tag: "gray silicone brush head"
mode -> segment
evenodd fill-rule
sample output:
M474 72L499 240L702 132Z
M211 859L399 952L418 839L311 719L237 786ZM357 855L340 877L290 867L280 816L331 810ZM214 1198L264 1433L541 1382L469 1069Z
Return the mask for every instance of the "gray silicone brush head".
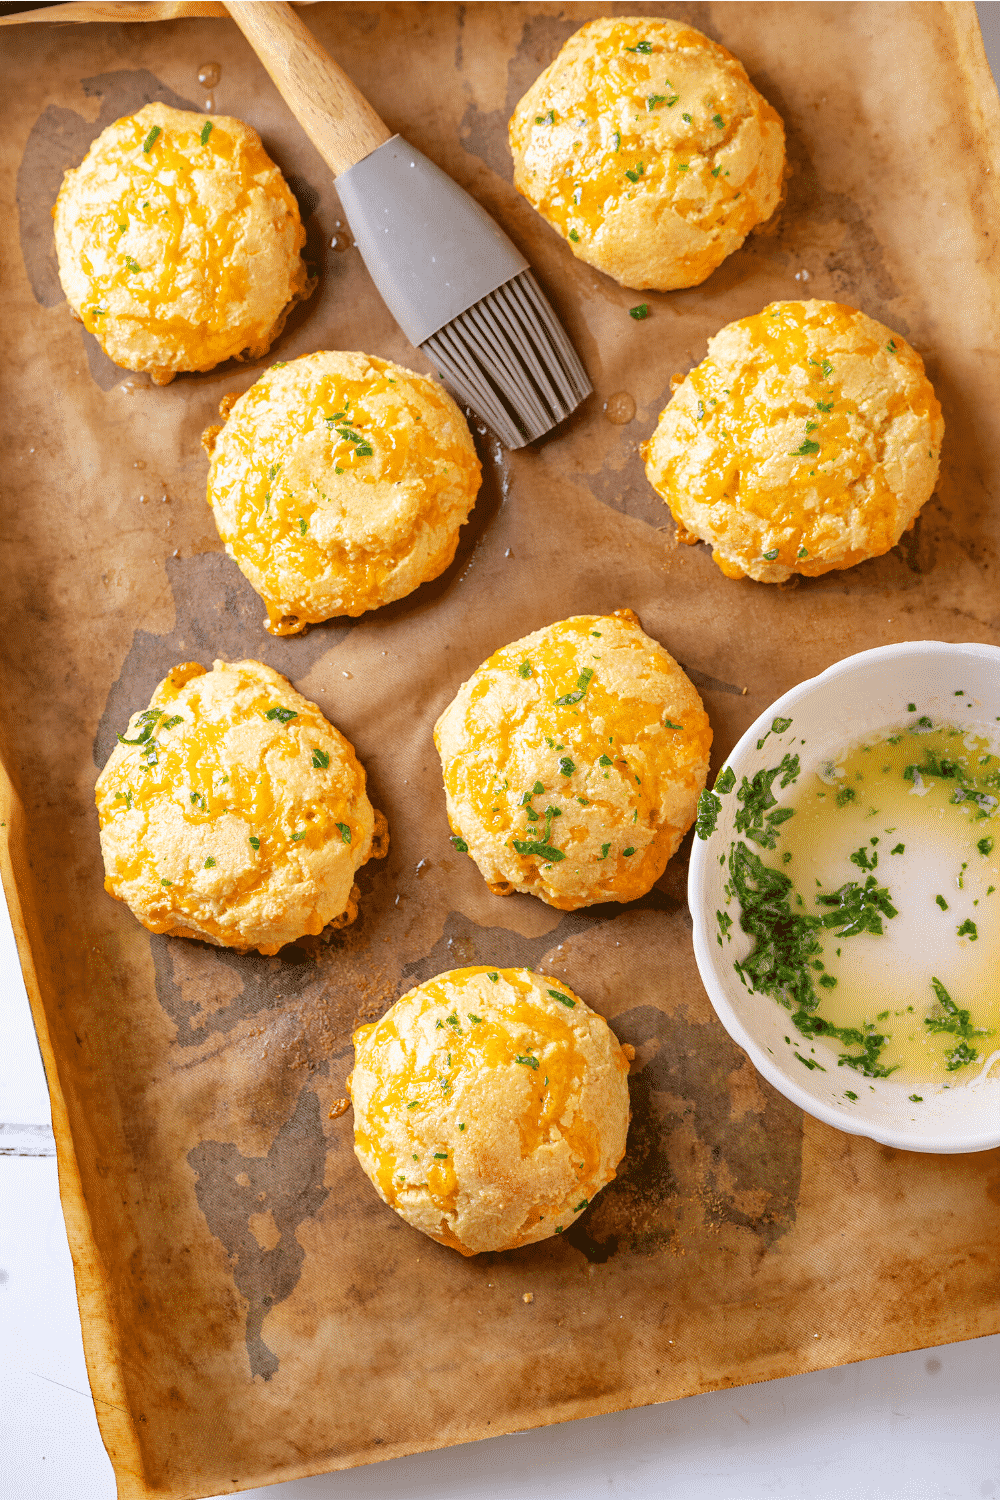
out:
M473 408L507 447L516 448L539 438L571 413L592 390L587 374L522 255L480 205L425 156L397 135L336 178L338 193L353 234L375 284L404 332L427 356L464 402Z

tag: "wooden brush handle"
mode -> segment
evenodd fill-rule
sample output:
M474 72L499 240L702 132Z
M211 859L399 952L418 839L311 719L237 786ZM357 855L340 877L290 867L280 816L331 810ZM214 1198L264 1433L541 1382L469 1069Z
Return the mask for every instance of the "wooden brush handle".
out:
M345 171L392 137L389 130L344 72L338 67L289 5L281 0L225 0L226 8L262 62L282 96L335 176Z

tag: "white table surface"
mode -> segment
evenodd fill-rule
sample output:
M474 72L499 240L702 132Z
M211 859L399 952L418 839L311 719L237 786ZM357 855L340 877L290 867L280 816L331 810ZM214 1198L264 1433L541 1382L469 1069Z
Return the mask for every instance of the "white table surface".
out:
M572 1423L244 1493L255 1500L600 1500L913 1500L1000 1500L1000 1339L999 1335ZM0 1500L115 1500L114 1476L102 1445L86 1374L71 1263L60 1207L47 1091L5 907L0 901L0 1478ZM995 77L1000 63L1000 0L980 0L977 5Z

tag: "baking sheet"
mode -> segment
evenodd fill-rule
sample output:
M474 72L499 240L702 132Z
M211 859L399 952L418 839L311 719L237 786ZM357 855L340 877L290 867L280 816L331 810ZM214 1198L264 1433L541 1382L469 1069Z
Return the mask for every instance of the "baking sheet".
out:
M95 1402L122 1496L202 1497L503 1432L996 1331L1000 1152L948 1159L900 1153L836 1132L801 1114L759 1078L710 1011L691 953L684 849L643 902L563 915L528 897L494 898L449 840L431 725L463 679L498 645L568 614L629 606L690 672L713 719L716 767L746 726L778 693L852 651L907 638L998 641L997 102L971 5L648 5L643 13L682 17L734 50L787 125L792 172L784 214L695 290L637 296L579 263L513 190L504 128L517 98L583 20L632 5L443 5L311 5L305 19L387 120L474 193L524 249L582 353L597 392L563 428L535 448L506 457L479 431L485 485L451 570L378 614L275 641L262 630L263 606L221 550L206 503L200 435L225 392L245 390L263 366L232 366L159 389L114 367L69 315L56 277L49 212L62 177L104 125L151 99L204 109L199 66L222 63L213 108L253 123L297 192L323 281L263 364L323 348L360 348L426 370L386 312L345 235L331 179L237 31L225 20L10 28L0 62L12 107L0 151L19 209L3 221L6 481L2 755L13 785L4 807L4 874L52 1093L60 1172ZM532 965L573 985L636 1049L628 1155L618 1178L567 1234L536 1247L466 1261L410 1230L377 1199L352 1156L351 1115L329 1118L351 1062L350 1031L423 977L468 962ZM92 787L119 729L173 664L254 655L288 675L354 742L391 831L390 858L361 871L361 917L351 930L261 959L149 934L103 891ZM724 580L703 547L677 547L669 514L646 484L638 451L668 397L670 376L697 363L712 332L772 300L803 294L844 299L899 330L922 351L948 421L940 485L910 536L884 558L787 589ZM636 420L614 426L602 404L620 391L634 396ZM641 299L652 314L638 325L626 311Z

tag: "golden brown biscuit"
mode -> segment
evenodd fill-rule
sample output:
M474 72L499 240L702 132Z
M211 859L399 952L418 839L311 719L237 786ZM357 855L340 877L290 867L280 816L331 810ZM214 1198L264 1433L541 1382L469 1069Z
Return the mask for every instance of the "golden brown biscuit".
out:
M519 103L509 124L515 186L570 243L574 254L628 287L665 290L700 285L778 207L784 174L784 130L780 118L750 83L743 66L728 51L683 22L641 17L593 20L575 34Z
M355 1152L382 1199L414 1227L465 1255L509 1249L548 1237L570 1227L614 1174L624 1153L629 1119L628 1060L606 1022L561 982L525 970L474 967L444 972L401 997L377 1024L361 1026L354 1035L356 1063L349 1083L355 1110Z
M602 901L631 901L649 891L695 818L697 800L706 782L712 734L700 697L687 676L661 645L645 634L631 609L609 615L579 616L549 626L497 651L461 688L434 728L442 763L449 820L458 850L468 852L495 893L529 892L567 911Z
M716 564L729 577L781 583L794 573L815 576L883 554L898 542L934 489L944 428L940 407L919 356L900 335L852 308L832 301L774 302L759 314L730 324L708 342L709 355L680 383L644 452L648 480L670 507L684 542L709 541Z
M269 631L285 635L340 614L356 615L402 597L445 570L454 557L460 529L475 502L482 471L466 421L452 400L434 380L362 353L319 352L272 368L238 400L223 402L224 427L207 430L204 441L212 459L207 495L226 549L267 605Z
M196 663L180 665L157 687L148 710L133 715L95 786L108 892L125 903L149 930L267 954L306 934L319 934L327 924L343 925L356 915L355 871L371 857L380 857L387 849L384 819L373 811L365 792L365 774L349 742L285 678L260 662L215 663L211 673Z
M67 172L53 212L60 278L70 306L113 361L126 369L148 372L156 384L167 384L178 371L205 371L230 358L259 358L281 331L291 305L314 288L299 254L306 240L296 200L253 129L230 116L203 116L153 103L107 127L94 142L80 166Z

